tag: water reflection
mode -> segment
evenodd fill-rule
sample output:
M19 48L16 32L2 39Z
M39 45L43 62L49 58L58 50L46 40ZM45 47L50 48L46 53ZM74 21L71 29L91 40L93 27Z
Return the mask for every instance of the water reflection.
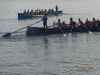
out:
M50 66L51 62L50 64L51 57L50 59L51 54L51 50L49 49L50 45L48 44L50 44L48 39L46 37L43 42L44 42L44 69L43 73L45 74L49 74L50 72L51 67Z
M49 49L49 45L48 47L49 43L49 41L46 37L44 40L44 48L48 50Z

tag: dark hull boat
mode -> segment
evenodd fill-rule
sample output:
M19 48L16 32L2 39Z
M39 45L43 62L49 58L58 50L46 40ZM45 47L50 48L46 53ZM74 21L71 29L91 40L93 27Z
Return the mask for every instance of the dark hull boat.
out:
M30 14L26 15L28 14L18 13L18 19L23 19L32 18L36 18L39 17L37 18L42 17L45 16L43 14L33 15ZM56 13L57 12L49 14L47 15L49 16L57 16L64 13L62 12L64 11L59 11Z
M72 28L74 29L70 28L51 28L45 29L42 27L27 27L26 35L29 35L27 36L32 35L46 35L51 34L64 33L62 32L66 33L70 33L72 29L72 33L75 32L89 32L90 31L95 32L99 32L100 30L98 27L92 28L82 27L84 28Z

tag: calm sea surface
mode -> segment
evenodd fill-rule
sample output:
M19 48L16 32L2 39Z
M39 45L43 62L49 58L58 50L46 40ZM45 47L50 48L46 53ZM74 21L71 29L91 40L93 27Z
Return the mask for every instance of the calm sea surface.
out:
M55 8L56 5L60 6L59 7L59 9L64 11L64 13L68 13L69 15L56 16L48 18L48 23L49 27L55 20L57 22L58 19L61 19L61 21L66 21L64 22L69 23L69 18L73 16L74 21L78 22L78 18L82 18L83 23L87 17L90 21L94 16L96 19L100 19L100 0L0 0L0 75L100 75L100 33L98 32L94 32L90 34L88 33L72 33L72 35L69 35L69 33L66 33L67 36L65 37L64 38L62 34L56 34L44 36L26 36L25 31L27 30L25 29L22 30L17 33L12 34L9 38L3 38L2 35L8 32L12 32L41 20L41 18L37 18L29 19L18 20L17 15L18 12L22 12L25 10L24 9L28 10L34 9L32 10L41 9L48 9ZM39 23L32 26L42 26L42 22Z

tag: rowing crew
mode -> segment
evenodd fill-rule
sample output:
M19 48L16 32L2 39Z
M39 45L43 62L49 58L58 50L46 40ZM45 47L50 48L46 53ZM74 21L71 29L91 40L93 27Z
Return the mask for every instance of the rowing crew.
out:
M27 12L25 9L23 13L25 15L41 15L46 14L50 14L54 13L54 12L58 12L58 8L59 9L57 5L56 5L55 9L57 10L55 11L54 10L53 8L48 10L47 9L43 10L45 9L38 9L34 11L35 10L30 10L30 12L28 8Z
M95 20L97 19L93 18L93 21L89 21L86 17L86 19L85 23L81 21L80 17L78 20L79 22L78 23L74 21L73 20L72 16L70 19L70 23L68 24L64 22L66 21L62 22L61 21L59 18L57 23L56 24L54 20L54 23L52 25L53 27L57 27L60 28L58 27L63 28L72 28L70 27L77 28L77 27L81 28L85 26L88 28L95 27L100 27L100 23L99 19ZM42 19L44 28L48 28L47 24L47 20L48 20L47 14L45 14L45 15Z
M93 18L93 21L89 21L86 17L86 19L85 23L81 21L80 17L78 20L79 22L78 23L74 21L73 22L73 18L70 18L70 23L68 24L64 22L66 21L62 22L61 21L59 18L57 23L54 22L52 25L54 27L67 28L73 27L76 28L78 27L81 28L85 26L89 28L92 27L100 27L100 23L99 19L95 20L97 19Z
M47 12L47 9L43 10L44 9L38 9L34 11L34 10L29 11L28 9L28 11L24 10L23 14L28 15L38 15L47 14L54 13L54 10L53 9L49 9Z

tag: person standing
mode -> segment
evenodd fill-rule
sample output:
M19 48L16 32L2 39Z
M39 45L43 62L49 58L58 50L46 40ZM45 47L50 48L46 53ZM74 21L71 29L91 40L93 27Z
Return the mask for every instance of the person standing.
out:
M47 24L47 20L48 20L47 14L45 14L45 17L44 15L42 19L44 28L48 28Z
M56 4L55 10L56 8L56 12L58 12L58 8L59 9L57 5Z

